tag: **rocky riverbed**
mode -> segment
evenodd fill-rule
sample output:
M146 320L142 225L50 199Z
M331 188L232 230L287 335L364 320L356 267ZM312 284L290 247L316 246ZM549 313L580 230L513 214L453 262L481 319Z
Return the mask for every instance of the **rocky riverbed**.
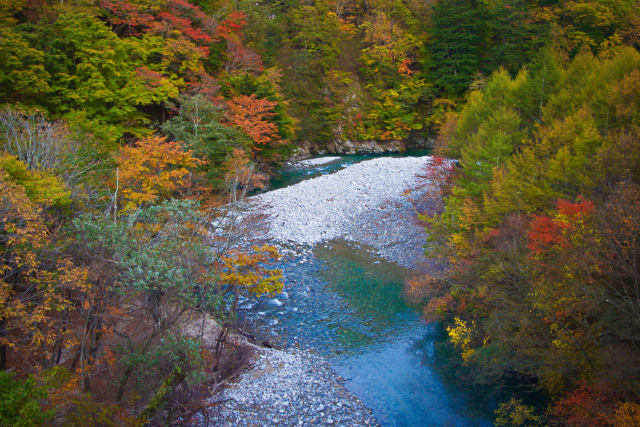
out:
M423 227L415 221L414 206L407 195L407 190L419 187L425 182L418 177L430 163L431 157L377 158L349 166L335 173L318 177L253 197L249 201L249 214L257 212L265 214L265 227L261 233L255 232L250 239L278 244L286 256L303 262L315 247L326 242L341 239L366 245L379 256L409 268L416 268L423 258L422 246L425 238ZM211 417L217 425L375 425L376 421L371 412L359 399L345 389L343 379L334 372L324 357L307 350L291 348L285 350L267 349L259 350L252 366L233 384L210 400L216 403ZM323 164L330 160L325 158L310 163Z

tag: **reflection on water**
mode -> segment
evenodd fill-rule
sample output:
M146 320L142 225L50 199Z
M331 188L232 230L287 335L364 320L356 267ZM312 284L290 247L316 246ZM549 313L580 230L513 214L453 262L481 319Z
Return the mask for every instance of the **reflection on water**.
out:
M280 331L286 344L315 349L328 357L337 372L347 380L346 387L372 408L380 423L386 425L410 426L473 425L490 425L486 413L472 413L468 396L445 383L434 371L434 346L438 332L434 325L425 324L403 298L401 284L410 271L371 255L367 250L342 241L334 241L327 245L318 247L314 251L283 262L285 278L285 291L279 298L262 300L255 307L247 303L247 315L257 329L267 333L275 329Z

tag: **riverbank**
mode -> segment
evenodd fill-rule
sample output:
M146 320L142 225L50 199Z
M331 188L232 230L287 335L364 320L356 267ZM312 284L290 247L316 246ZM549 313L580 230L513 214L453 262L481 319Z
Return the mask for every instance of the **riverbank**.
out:
M335 374L324 358L312 352L295 349L285 351L265 348L258 351L255 357L253 367L242 374L236 383L228 387L212 398L212 402L222 402L216 404L211 412L211 419L215 420L215 425L234 426L266 426L279 425L286 426L319 425L378 425L372 413L361 401L346 390L344 386L344 379Z

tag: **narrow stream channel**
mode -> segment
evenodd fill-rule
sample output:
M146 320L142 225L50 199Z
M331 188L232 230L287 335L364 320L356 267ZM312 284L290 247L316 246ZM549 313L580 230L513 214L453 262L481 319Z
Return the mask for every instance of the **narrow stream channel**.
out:
M490 415L486 403L447 383L437 374L435 348L439 333L437 326L423 322L417 311L408 304L402 293L403 282L411 271L373 255L369 248L337 239L311 248L294 248L298 255L284 258L279 267L283 269L285 278L285 290L279 297L255 302L246 301L242 305L249 327L262 336L269 335L283 345L314 349L326 356L336 372L347 380L346 387L374 411L375 416L382 425L399 426L490 426ZM335 171L361 159L354 157L335 161L330 165L290 171L287 179L283 179L279 184L297 182L313 174L324 173L331 167Z

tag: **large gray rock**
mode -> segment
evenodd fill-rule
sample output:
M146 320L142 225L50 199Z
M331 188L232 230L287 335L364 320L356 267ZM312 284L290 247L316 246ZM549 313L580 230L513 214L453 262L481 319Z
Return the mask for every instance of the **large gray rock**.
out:
M354 142L349 140L337 140L330 143L326 148L327 153L342 154L372 154L393 153L397 153L406 151L406 146L404 141L400 140L376 141L375 140Z

